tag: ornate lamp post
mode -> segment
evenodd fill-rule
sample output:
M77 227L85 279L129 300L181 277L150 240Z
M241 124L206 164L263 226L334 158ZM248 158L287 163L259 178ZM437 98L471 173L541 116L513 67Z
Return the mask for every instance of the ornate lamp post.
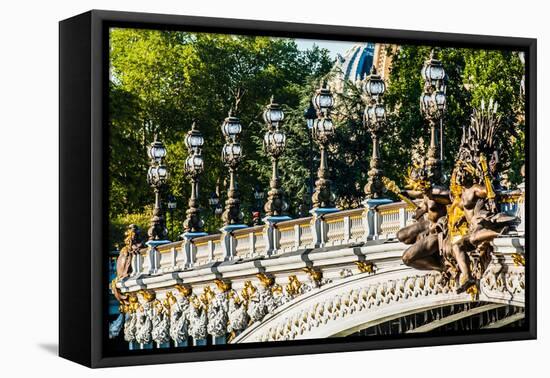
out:
M213 213L216 215L220 215L215 213L219 205L220 201L219 196L216 192L212 192L210 197L208 200L208 201Z
M261 224L261 210L265 196L265 192L257 185L253 188L254 201L254 205L251 212L252 216L252 223L255 227L256 226Z
M196 234L204 234L203 231L204 222L200 218L200 213L198 195L199 178L204 169L204 164L201 153L201 149L204 143L204 138L193 122L191 130L186 135L185 141L189 154L185 162L185 172L191 181L191 195L188 202L188 208L186 212L186 218L183 224L184 230L184 235L190 236L188 235L199 236Z
M373 64L370 74L366 79L364 88L368 98L368 103L364 111L363 122L365 126L370 132L373 144L372 155L370 163L370 169L368 173L368 181L364 189L367 197L377 199L382 198L384 190L384 185L382 181L383 173L381 161L379 153L379 139L386 120L386 113L384 105L382 101L382 97L385 91L385 84L381 76L377 74L376 69Z
M157 141L156 133L154 139L148 150L148 155L150 159L150 166L148 170L147 179L148 184L154 189L155 197L155 201L150 226L148 233L149 245L156 245L165 243L168 231L167 230L162 210L160 195L161 190L166 183L168 178L168 172L165 165L163 164L163 160L166 155L166 149L161 141Z
M284 193L281 188L278 170L278 160L284 151L286 143L286 136L284 132L279 129L284 118L284 113L279 104L275 103L272 96L270 104L266 108L263 114L264 120L267 126L267 131L264 136L263 146L266 153L271 157L272 163L272 177L270 183L270 189L268 193L268 199L264 207L267 217L281 217L288 208L288 204L284 201Z
M309 148L309 178L308 187L309 195L312 196L313 192L314 177L313 158L313 146L312 131L314 124L314 122L317 117L317 112L311 100L309 106L304 112L304 117L306 120L308 130Z
M222 150L222 157L224 164L228 167L230 176L229 187L227 193L227 199L225 203L225 209L222 216L225 226L234 226L245 227L242 223L243 219L243 215L240 208L239 192L236 180L236 174L238 166L242 158L241 145L237 140L242 130L239 118L234 116L231 109L228 116L224 121L222 125L222 132L226 140Z
M174 212L177 207L177 205L176 198L171 194L170 193L167 197L167 207L170 217L170 234L169 234L171 239L174 239L173 227L174 225Z
M312 136L314 140L318 145L320 150L320 165L318 171L318 177L315 183L315 190L312 197L313 209L329 209L335 212L334 205L334 194L331 192L326 150L330 141L334 134L334 126L330 115L330 111L334 104L334 99L330 90L325 83L317 90L313 99L313 103L317 111L317 117L314 121L312 131Z
M432 49L429 59L425 61L421 74L424 81L424 91L420 98L420 105L421 111L424 117L428 122L430 127L430 145L428 151L427 167L430 181L435 184L441 183L442 176L441 169L441 165L443 158L443 118L446 107L446 87L444 82L445 76L445 71L440 60L434 59L434 52ZM438 142L439 144L439 158L438 155ZM439 123L439 131L436 127ZM439 138L436 134L439 132Z

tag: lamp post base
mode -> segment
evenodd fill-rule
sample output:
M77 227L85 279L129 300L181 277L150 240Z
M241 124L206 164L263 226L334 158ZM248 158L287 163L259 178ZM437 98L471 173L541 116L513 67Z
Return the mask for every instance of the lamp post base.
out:
M230 225L227 225L219 229L223 233L228 233L237 230L249 227L248 225L242 224L234 224Z
M197 237L206 236L209 234L205 232L186 232L182 234L181 233L180 237L185 240L189 240L193 239Z
M309 211L310 213L310 214L319 216L325 214L336 212L340 211L341 210L335 207L331 207L329 208L314 208Z
M173 241L167 240L150 240L146 242L145 245L152 248L158 247L158 246L171 243Z
M284 221L291 220L292 218L288 216L267 216L262 219L262 220L264 223L268 223L273 224Z
M386 198L370 198L372 199L367 199L362 202L362 203L365 207L370 208L381 205L388 204L394 202L390 199Z

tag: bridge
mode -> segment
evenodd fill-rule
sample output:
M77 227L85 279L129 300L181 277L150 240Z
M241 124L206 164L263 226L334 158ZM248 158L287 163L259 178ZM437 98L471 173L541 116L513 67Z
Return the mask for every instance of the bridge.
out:
M525 255L523 217L523 192L502 194L501 210L522 218L522 224L494 240L492 259L475 290L458 294L455 287L438 272L416 270L404 265L400 257L407 246L395 240L397 231L413 221L413 209L403 202L377 205L284 221L187 239L183 241L145 248L132 256L132 274L114 283L121 302L121 316L110 326L113 334L122 331L130 349L143 349L179 346L303 339L365 335L435 332L517 326L523 323L525 300Z

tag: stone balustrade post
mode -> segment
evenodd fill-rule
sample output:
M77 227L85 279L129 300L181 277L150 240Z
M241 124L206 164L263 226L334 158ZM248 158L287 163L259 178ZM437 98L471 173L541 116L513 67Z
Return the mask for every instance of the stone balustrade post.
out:
M264 228L265 248L265 252L268 256L276 253L279 247L280 243L279 244L280 236L280 231L274 226L279 222L293 219L287 216L268 216L263 219L265 224Z
M525 184L524 182L519 185L518 184L518 188L521 193L521 194L518 200L517 207L517 217L521 218L520 219L520 222L516 228L519 234L525 234L525 228L526 224L525 219L525 208L526 204L525 197Z
M406 226L407 220L407 208L405 207L403 207L399 209L399 219L400 229L404 228Z
M155 274L158 272L160 255L158 249L155 247L151 246L147 249L146 254L146 258L148 262L149 268L147 272L143 272L146 274Z
M221 245L222 247L224 260L232 260L235 254L235 248L234 237L231 232L222 232L221 239Z
M221 238L220 240L223 252L224 260L231 260L235 257L236 249L236 241L234 236L233 231L244 228L247 228L248 226L241 224L236 224L234 225L229 225L225 226L220 229L221 233Z
M194 254L192 248L194 247L192 242L191 239L185 239L182 243L182 249L184 265L185 268L189 268L193 266L195 261L194 260Z
M379 238L382 220L377 208L381 205L392 203L392 200L386 199L380 198L382 199L368 199L362 203L365 207L364 218L364 224L366 224L365 233L365 240L375 240Z
M343 230L343 234L344 242L349 242L351 235L351 223L350 218L349 216L345 216L343 220L343 225L344 229Z
M315 208L310 211L311 215L312 213L311 230L313 242L314 247L322 247L326 241L327 227L326 221L325 221L323 215L339 211L339 209L335 208Z
M139 276L142 272L143 261L143 257L140 252L138 252L132 256L132 260L131 264L132 270L131 276Z
M255 239L256 241L256 236L254 236L254 232L252 232L248 234L248 245L249 251L250 256L255 256L256 254L256 246Z
M294 225L294 246L295 248L299 248L301 241L301 229L299 224L295 224L297 225Z

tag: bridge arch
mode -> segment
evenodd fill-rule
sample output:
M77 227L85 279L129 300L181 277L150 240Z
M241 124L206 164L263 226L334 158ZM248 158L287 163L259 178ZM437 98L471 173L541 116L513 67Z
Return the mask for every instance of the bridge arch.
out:
M524 307L524 278L523 271L507 265L493 264L487 271L480 283L480 292L473 296L467 293L457 294L453 288L443 282L439 273L419 271L402 266L373 274L365 273L357 275L326 285L300 296L285 304L259 322L249 327L231 342L236 343L321 338L347 336L363 329L397 318L449 305L459 305L467 303L485 303ZM499 306L482 306L480 308L495 308Z

